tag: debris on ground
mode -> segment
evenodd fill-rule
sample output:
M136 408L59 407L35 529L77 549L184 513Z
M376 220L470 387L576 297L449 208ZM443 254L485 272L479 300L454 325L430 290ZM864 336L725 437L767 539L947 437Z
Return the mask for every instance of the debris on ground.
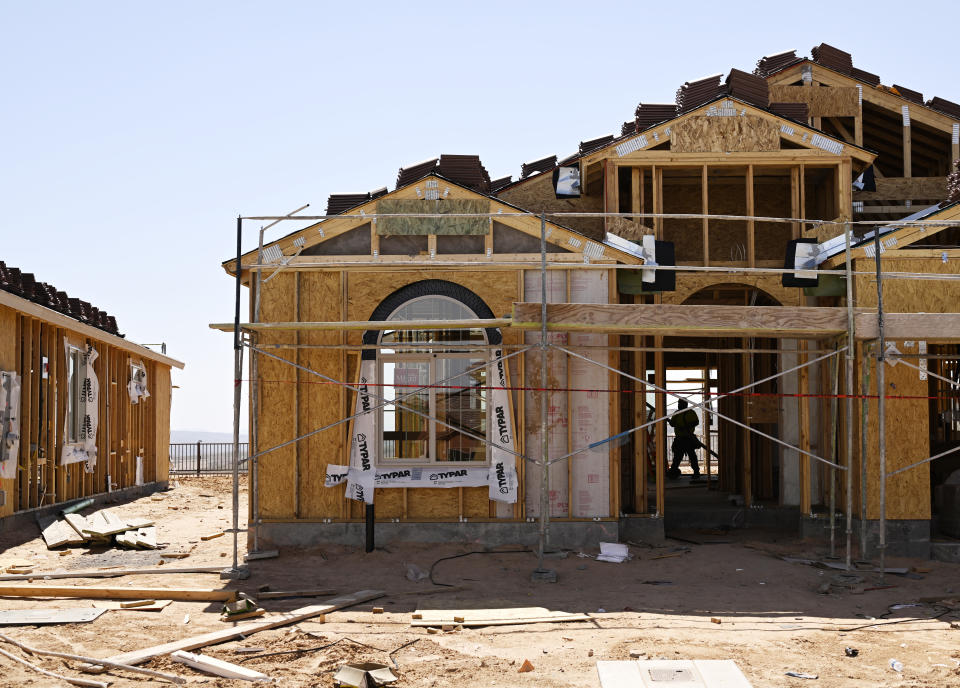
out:
M590 621L590 617L582 614L554 611L541 607L532 607L528 608L479 609L461 610L418 610L412 615L411 626L417 627L461 625L465 627L473 627L577 621Z
M623 563L631 558L627 544L604 542L600 542L600 553L596 557L597 561L616 563Z
M368 688L394 682L398 680L387 665L371 662L348 664L342 666L332 678L337 685L354 688Z
M60 518L51 516L38 519L41 534L49 550L68 545L86 544L108 546L114 544L133 549L157 549L157 531L152 520L142 519L125 520L121 519L108 509L102 509L86 517L72 511L66 513L62 512Z
M170 658L174 661L179 662L198 670L218 676L254 682L270 682L271 678L267 675L244 667L211 657L179 650L169 654Z

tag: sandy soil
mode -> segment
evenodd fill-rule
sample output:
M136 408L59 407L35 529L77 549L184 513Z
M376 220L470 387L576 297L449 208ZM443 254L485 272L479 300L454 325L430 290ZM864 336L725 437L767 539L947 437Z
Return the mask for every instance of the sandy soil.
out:
M275 590L330 588L345 594L369 587L386 591L384 598L328 615L325 622L308 621L204 649L204 653L270 674L281 687L333 686L332 675L345 662L396 662L397 686L526 686L549 687L598 686L596 660L629 660L632 649L654 659L734 659L754 686L960 686L960 629L950 626L960 620L960 608L929 604L890 610L891 605L917 603L920 597L960 594L960 565L892 559L887 566L921 567L924 573L887 577L882 590L876 574L860 571L852 582L838 572L780 560L781 554L821 559L825 553L816 546L753 531L718 534L692 532L677 535L702 544L670 540L658 546L631 546L632 560L621 564L602 563L573 552L547 559L560 578L555 585L528 581L537 559L530 553L481 553L436 563L433 580L451 587L407 580L408 563L427 571L440 559L481 548L464 545L403 545L370 553L343 547L282 551L280 558L251 562L252 578L235 584L212 574L140 575L106 579L66 579L55 583L87 586L236 588L253 593L264 584ZM88 624L5 628L5 634L40 648L103 657L225 627L216 604L174 602L161 612L110 611ZM185 478L170 493L110 507L119 515L156 518L159 539L170 549L192 549L188 558L163 564L164 568L230 564L231 535L201 542L200 536L229 528L231 503L228 478ZM489 627L434 634L408 625L413 610L532 606L590 614L590 622ZM40 570L154 566L160 559L159 552L74 549L66 557L47 550L35 531L0 540L0 566L26 558ZM0 686L66 686L0 657ZM250 685L242 682L209 677L163 657L144 665L214 686ZM89 607L87 600L2 598L0 609ZM118 671L98 676L119 687L161 685L159 681ZM291 610L323 599L263 600L268 611ZM60 659L31 658L45 668L74 676L82 674ZM241 647L261 647L264 653L303 651L255 658L235 652ZM787 670L819 675L816 681L788 678ZM530 673L517 672L525 659L536 667ZM889 667L891 658L904 663L902 674ZM845 657L845 646L859 649L858 657ZM385 614L372 614L373 605L385 607Z

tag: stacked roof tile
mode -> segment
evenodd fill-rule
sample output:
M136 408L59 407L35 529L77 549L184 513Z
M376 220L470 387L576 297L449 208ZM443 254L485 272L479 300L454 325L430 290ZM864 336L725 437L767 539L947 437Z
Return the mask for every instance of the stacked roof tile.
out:
M852 61L852 55L849 53L824 43L811 49L811 53L814 61L821 65L847 75L852 75L853 66Z
M628 121L623 123L621 127L621 136L628 136L637 133L638 129L638 124L636 120Z
M926 106L932 108L941 112L960 119L960 105L939 97L934 97L926 102Z
M37 282L32 273L25 273L0 261L0 289L63 314L85 324L95 327L113 335L124 337L119 333L115 317L93 306L89 303L76 298L70 298L65 292L59 291L49 283Z
M803 123L808 119L808 115L809 109L807 103L769 103L769 110L778 115L784 117Z
M480 192L486 193L489 189L491 180L487 171L482 164L478 155L461 155L441 154L437 168L437 172L448 179Z
M762 108L767 108L769 104L769 89L766 79L737 69L732 69L727 77L725 84L728 94L750 104Z
M924 102L922 93L913 90L897 84L894 84L893 88L904 98L918 104L923 105Z
M593 151L601 149L612 141L614 137L612 134L585 141L580 141L578 152L580 156L586 155Z
M553 155L541 159L525 163L521 165L521 180L533 174L543 172L554 169L557 165L557 156Z
M635 117L636 131L641 131L660 123L677 117L677 105L673 103L664 104L660 103L640 103L635 110Z
M726 92L721 85L722 74L716 74L690 82L686 82L676 91L676 100L677 114L683 114L715 99Z
M439 160L438 158L432 158L409 166L400 168L397 176L396 188L400 188L418 180L431 173L436 171L437 164Z
M757 76L765 78L793 64L804 61L804 58L798 57L795 50L790 50L762 57L757 63L754 73Z
M512 183L512 176L508 176L490 181L490 187L489 192L494 194Z
M855 67L853 67L850 74L852 77L869 85L876 86L880 85L881 81L880 77L877 75Z
M328 199L326 211L326 215L336 215L363 204L371 199L371 195L368 191L367 193L351 193L331 194Z

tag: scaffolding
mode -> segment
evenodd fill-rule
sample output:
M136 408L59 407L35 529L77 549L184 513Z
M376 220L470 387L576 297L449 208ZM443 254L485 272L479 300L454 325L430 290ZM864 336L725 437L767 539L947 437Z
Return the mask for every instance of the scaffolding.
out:
M678 412L667 412L665 398L684 399L684 394L637 376L549 341L548 332L556 330L549 318L546 275L552 268L600 270L639 269L640 265L577 263L550 263L547 248L547 217L644 218L756 221L838 228L844 236L845 260L843 274L846 282L846 324L842 331L825 333L818 339L833 343L820 349L788 349L667 347L663 346L578 346L573 348L644 352L751 353L791 352L807 359L799 364L725 392L710 394L709 378L706 382L707 395L689 406L818 462L829 469L830 485L828 506L830 556L836 555L836 475L846 473L844 501L845 567L852 569L853 487L855 400L861 401L860 494L861 527L858 550L866 550L867 479L869 359L876 361L878 395L879 551L881 580L885 572L887 506L885 481L896 475L960 450L957 446L888 473L886 469L886 414L885 363L889 357L960 388L958 382L928 371L905 358L934 359L939 355L887 353L883 293L884 279L960 280L960 275L882 271L880 231L873 231L875 272L854 271L851 256L854 225L935 226L939 228L960 226L960 221L834 221L722 215L646 213L535 213L519 211L511 214L540 219L540 261L497 261L497 267L540 268L539 323L518 323L509 318L457 320L260 323L261 286L289 265L291 261L264 262L264 232L282 222L353 218L372 220L382 217L501 218L508 213L420 214L298 215L307 205L282 216L237 216L236 223L235 303L234 322L210 326L234 334L234 362L233 575L244 575L239 562L239 465L249 460L252 542L255 551L259 548L258 459L264 455L355 419L367 411L354 413L270 447L261 449L258 440L258 357L280 361L321 380L358 393L359 387L270 352L269 348L397 349L399 344L294 344L271 345L257 343L257 332L289 330L357 330L436 329L455 330L516 327L539 332L539 343L513 346L468 344L473 349L499 353L475 367L479 369L537 349L540 354L541 385L508 389L540 392L540 445L538 453L509 451L513 456L540 468L537 561L534 579L551 580L551 572L543 565L550 538L549 468L583 452L627 437L668 420ZM553 350L639 384L638 394L645 399L648 390L658 394L655 418L559 456L550 456L546 395L556 390L548 388L547 353ZM823 362L830 362L830 395L831 413L830 456L817 455L721 412L718 401L753 390L762 384ZM877 280L876 337L859 336L852 281L857 275ZM239 458L244 348L251 352L251 453L245 460ZM409 390L391 399L366 390L376 401L370 412L390 405L451 429L447 421L403 403L421 392L453 380L444 379ZM794 274L797 269L735 266L655 265L656 270L744 275ZM270 221L260 229L256 264L242 265L243 221ZM240 317L242 276L245 269L251 274L252 323L242 323ZM841 462L836 455L838 401L844 399L845 454ZM662 517L664 453L658 449L656 457L657 515ZM854 394L855 342L863 342L861 395ZM953 325L937 337L939 341L960 342L960 331ZM446 268L477 267L476 263L436 260L430 264ZM373 512L367 505L367 551L373 547ZM845 357L845 394L839 394L839 356ZM346 260L322 265L343 269L371 263ZM434 349L465 348L462 341L430 346ZM494 445L487 437L467 432L469 438L488 446ZM387 267L391 262L380 257L375 265ZM802 338L792 333L778 338ZM296 267L311 267L308 261Z

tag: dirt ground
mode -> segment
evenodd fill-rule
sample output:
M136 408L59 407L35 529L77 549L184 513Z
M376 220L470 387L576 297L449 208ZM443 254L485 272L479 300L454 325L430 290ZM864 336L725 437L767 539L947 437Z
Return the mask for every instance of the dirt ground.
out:
M326 587L345 595L366 588L386 591L383 598L328 615L325 621L304 621L198 651L264 672L284 687L333 686L333 673L345 662L373 661L396 666L397 687L533 686L540 687L598 686L597 660L628 660L632 650L652 659L733 659L756 688L771 686L960 686L960 623L960 606L955 602L890 609L894 604L918 604L920 597L960 595L960 565L891 559L887 566L918 567L921 572L904 576L888 575L882 588L877 574L861 571L851 580L843 572L780 560L780 555L823 559L823 548L757 531L734 531L727 534L690 531L659 545L630 546L632 559L621 564L599 562L570 551L546 560L559 576L557 584L529 582L537 558L527 552L470 554L445 561L439 559L482 549L468 544L391 546L366 555L361 548L333 546L307 550L282 550L278 558L251 562L252 578L239 582L223 581L215 574L175 574L56 580L49 584L85 586L236 588L254 594L264 584L274 591ZM174 602L160 612L111 610L87 624L6 627L2 633L42 649L103 657L224 628L217 603ZM229 478L184 478L169 492L109 507L120 516L152 517L167 551L193 548L187 558L166 563L162 568L230 565L231 534L207 541L199 537L231 527ZM159 551L94 550L76 546L65 556L46 549L36 529L0 539L0 566L28 559L40 570L155 566L161 559ZM535 606L590 614L591 621L478 628L435 634L409 626L413 610ZM118 671L90 677L60 659L33 657L31 661L57 673L111 681L114 687L161 685L159 680ZM55 686L67 684L39 675L0 655L0 686ZM250 685L203 674L164 657L143 665L215 687ZM0 609L90 607L90 600L0 598ZM323 598L262 601L268 613L321 603ZM408 564L429 572L432 564L434 583L407 579ZM236 652L254 646L267 653L297 650L301 652L259 657ZM788 671L819 675L815 681L786 677ZM890 668L891 658L903 662L902 674ZM534 671L518 673L525 659L533 663ZM23 657L22 651L1 642L0 647ZM845 657L846 646L859 650L857 657ZM385 614L372 614L373 605L385 607Z

